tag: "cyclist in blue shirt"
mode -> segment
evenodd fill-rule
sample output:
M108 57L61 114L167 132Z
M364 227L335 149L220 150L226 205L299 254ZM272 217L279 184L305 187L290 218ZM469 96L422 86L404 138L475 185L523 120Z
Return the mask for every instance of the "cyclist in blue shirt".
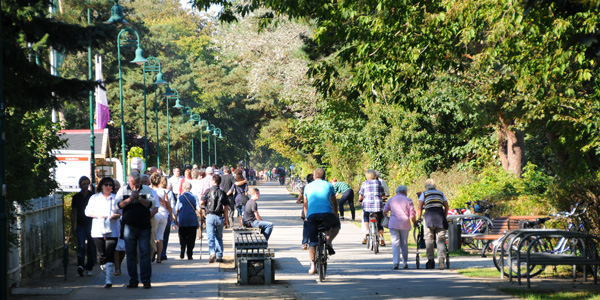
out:
M327 235L327 241L326 246L330 256L336 253L332 246L332 242L339 232L341 225L338 216L338 208L334 188L329 182L325 180L325 170L319 167L313 171L314 181L307 185L304 190L304 211L308 221L309 247L309 257L311 262L311 266L309 270L309 274L313 274L316 272L315 267L315 247L317 244L317 238L318 232L317 227L319 222L323 222L327 224L330 229Z

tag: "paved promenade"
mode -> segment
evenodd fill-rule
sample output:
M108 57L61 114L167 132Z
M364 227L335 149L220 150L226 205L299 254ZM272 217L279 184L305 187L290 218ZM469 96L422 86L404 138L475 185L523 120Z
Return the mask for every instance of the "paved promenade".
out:
M472 256L452 259L451 270L433 270L415 269L414 260L415 252L410 250L409 270L392 270L391 246L381 247L380 254L375 255L360 243L362 235L359 227L349 222L342 222L342 230L334 242L336 254L330 258L326 282L317 283L317 276L308 274L309 263L307 251L301 249L302 222L300 216L301 205L297 204L284 187L270 183L260 185L261 198L258 204L261 215L265 220L272 222L276 225L268 245L276 252L276 284L269 286L236 286L237 276L233 265L230 230L225 230L225 263L208 264L207 240L203 240L202 257L200 261L200 240L196 244L194 260L179 260L178 255L178 238L176 233L171 234L168 259L161 264L153 263L152 289L125 289L128 278L125 266L122 275L113 278L113 288L104 290L102 274L96 269L94 277L79 277L74 273L75 265L70 266L66 282L61 276L49 274L41 279L38 285L49 287L45 289L18 289L14 291L29 294L36 292L47 294L42 296L14 295L14 299L172 299L243 299L250 298L273 299L363 299L367 298L398 299L514 299L477 280L467 278L455 273L452 269L468 267L491 267L491 260ZM50 293L63 293L53 297Z

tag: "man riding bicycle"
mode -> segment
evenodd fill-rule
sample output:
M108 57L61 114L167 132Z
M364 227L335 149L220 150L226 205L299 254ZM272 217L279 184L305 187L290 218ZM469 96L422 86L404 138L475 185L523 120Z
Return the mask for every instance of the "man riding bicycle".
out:
M308 274L313 274L316 272L315 267L315 246L317 245L318 225L325 222L329 230L326 245L329 255L336 254L332 246L332 242L339 232L341 225L338 216L338 212L337 201L335 197L335 192L333 187L329 182L325 180L325 170L321 168L316 168L313 173L314 177L314 181L305 186L304 191L304 212L307 220L309 243L309 257L311 264Z

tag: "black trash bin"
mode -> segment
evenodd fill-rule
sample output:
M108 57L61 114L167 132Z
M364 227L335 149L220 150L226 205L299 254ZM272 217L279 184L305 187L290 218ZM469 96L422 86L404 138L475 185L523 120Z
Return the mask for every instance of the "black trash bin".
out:
M448 251L456 251L460 249L461 249L462 244L461 235L461 228L456 219L454 220L448 220Z

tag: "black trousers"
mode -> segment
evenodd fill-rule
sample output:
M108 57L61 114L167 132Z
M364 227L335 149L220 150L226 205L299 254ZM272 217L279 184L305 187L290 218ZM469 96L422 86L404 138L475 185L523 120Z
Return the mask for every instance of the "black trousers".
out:
M354 191L352 189L348 189L347 191L343 193L341 198L339 201L339 213L341 217L344 217L344 204L347 202L349 205L353 221L355 218L354 195Z
M116 247L118 239L116 238L94 238L94 242L96 246L98 255L98 260L99 264L103 265L107 263L114 263L114 254Z
M197 229L197 227L193 226L191 227L180 227L178 233L180 242L181 252L181 257L186 252L188 258L192 258L193 254L193 250L195 245L195 241Z

